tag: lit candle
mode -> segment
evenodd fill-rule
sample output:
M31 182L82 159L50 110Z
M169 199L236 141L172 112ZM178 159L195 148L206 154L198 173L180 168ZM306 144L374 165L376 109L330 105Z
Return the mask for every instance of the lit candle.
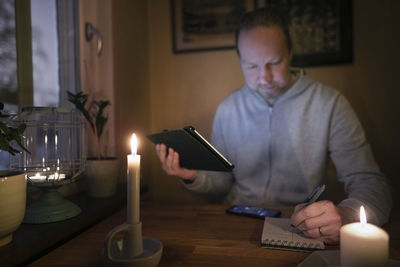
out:
M340 230L340 244L341 266L345 267L349 266L353 267L364 266L386 266L388 262L389 248L389 236L386 231L372 224L367 223L364 207L361 205L360 212L360 223L353 223L342 226Z
M33 176L29 176L29 179L33 181L44 181L46 178L47 177L40 174L41 173L37 173Z
M66 178L66 175L62 173L55 172L54 174L49 175L48 179L49 181L51 180L55 181L53 180L61 180Z
M127 220L126 224L129 225L129 230L125 231L123 240L123 244L122 253L123 257L128 259L133 258L143 253L143 249L142 230L140 219L140 213L139 209L140 205L140 155L137 155L137 150L138 142L135 134L133 134L130 141L131 145L131 154L127 158L128 165L127 172Z
M45 174L37 173L33 176L29 176L29 179L36 182L44 182L48 181L61 180L66 178L66 174L56 172L53 174L49 174L51 175Z
M127 157L128 165L127 174L128 178L127 183L127 191L128 189L127 196L127 223L132 224L136 224L140 222L139 214L140 196L140 155L137 155L137 150L138 142L135 134L133 134L130 142L131 144L131 154Z

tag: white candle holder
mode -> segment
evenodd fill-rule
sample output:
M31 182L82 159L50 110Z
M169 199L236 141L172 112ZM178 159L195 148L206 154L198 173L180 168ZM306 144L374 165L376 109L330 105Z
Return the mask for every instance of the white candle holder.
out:
M106 265L119 266L133 266L144 267L157 266L161 258L163 248L163 244L158 240L148 237L142 237L142 224L140 220L140 213L139 209L140 205L140 156L136 155L137 145L136 136L132 136L135 140L132 150L132 155L128 155L127 203L127 219L125 223L116 227L109 232L106 238L104 256ZM122 237L116 238L118 233L123 233Z

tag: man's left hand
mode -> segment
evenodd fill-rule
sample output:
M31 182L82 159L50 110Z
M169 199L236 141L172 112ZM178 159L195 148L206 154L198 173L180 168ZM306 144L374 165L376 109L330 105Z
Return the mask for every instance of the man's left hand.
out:
M324 200L313 203L307 206L305 202L296 206L294 212L291 217L291 223L304 233L304 235L320 240L328 244L337 244L339 240L340 227L342 226L342 219L340 215L339 210L331 201Z

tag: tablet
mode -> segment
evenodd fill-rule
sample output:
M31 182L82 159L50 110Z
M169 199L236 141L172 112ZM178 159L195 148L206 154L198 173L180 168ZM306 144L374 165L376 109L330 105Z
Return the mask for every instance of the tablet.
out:
M162 132L148 135L147 138L156 144L164 144L168 147L172 148L179 153L180 159L180 166L184 168L198 170L221 171L232 171L234 165L214 147L191 126L188 126L181 129Z

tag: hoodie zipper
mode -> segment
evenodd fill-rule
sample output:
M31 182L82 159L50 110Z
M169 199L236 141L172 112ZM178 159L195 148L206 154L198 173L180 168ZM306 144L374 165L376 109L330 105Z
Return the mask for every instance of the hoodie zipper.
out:
M264 189L262 202L266 201L269 202L270 198L268 194L267 196L268 189L271 182L272 176L271 178L272 172L271 164L272 160L272 154L271 150L272 142L272 132L271 128L272 124L273 108L273 106L269 106L268 110L269 112L268 131L268 149L267 155L268 167L268 176L266 180L265 188Z

